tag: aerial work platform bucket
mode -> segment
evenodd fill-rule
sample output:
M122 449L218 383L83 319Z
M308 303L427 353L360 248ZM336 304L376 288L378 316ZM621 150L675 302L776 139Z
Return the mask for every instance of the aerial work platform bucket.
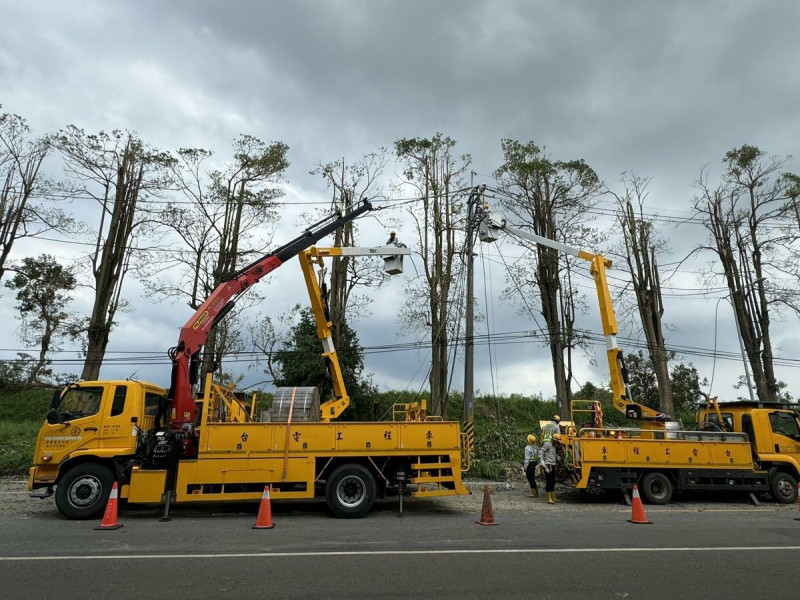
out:
M482 242L490 243L498 240L500 228L486 219L482 219L479 225L479 237Z
M384 271L390 275L394 275L403 273L403 255L393 255L389 256L384 256Z

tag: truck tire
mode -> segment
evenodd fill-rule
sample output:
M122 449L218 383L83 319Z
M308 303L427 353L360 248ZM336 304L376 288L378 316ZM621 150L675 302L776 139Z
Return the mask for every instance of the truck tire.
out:
M376 495L376 485L375 480L371 472L363 466L356 464L346 464L335 469L327 481L325 492L327 504L333 515L339 518L361 518L372 508Z
M673 492L673 485L668 476L660 472L650 472L645 474L641 481L641 487L642 495L649 504L658 505L668 504L671 499Z
M785 504L792 504L797 501L797 482L792 475L784 471L777 471L773 476L770 487L770 493L773 499L777 502Z
M112 472L104 466L94 463L83 463L72 468L63 475L56 487L55 496L55 502L58 509L66 518L79 520L96 518L102 515L105 509L114 479Z

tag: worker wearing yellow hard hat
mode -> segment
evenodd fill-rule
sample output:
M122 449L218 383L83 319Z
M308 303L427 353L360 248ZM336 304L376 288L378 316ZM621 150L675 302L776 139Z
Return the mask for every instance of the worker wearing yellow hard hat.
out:
M559 415L555 414L552 418L551 422L546 425L542 428L542 443L547 442L554 433L560 433L560 423L561 419Z
M535 473L539 459L539 448L536 444L536 436L530 433L527 437L527 444L525 448L524 455L523 471L528 481L530 489L527 497L538 498L538 488L535 477Z
M541 447L541 459L544 464L547 502L549 504L555 504L560 502L555 496L555 480L557 456L557 447L560 443L561 439L561 434L555 431L551 436Z

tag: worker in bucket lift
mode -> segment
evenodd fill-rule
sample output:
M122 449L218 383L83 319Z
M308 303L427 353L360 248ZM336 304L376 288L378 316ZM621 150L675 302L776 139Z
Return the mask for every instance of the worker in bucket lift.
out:
M386 273L397 274L402 272L404 255L396 255L394 256L388 256L384 257ZM386 243L387 246L392 245L402 249L408 247L397 238L396 232L392 231ZM397 270L392 270L389 268L390 263L397 263Z
M557 447L560 443L561 437L560 433L553 433L550 439L545 442L541 448L541 461L544 466L546 485L547 504L553 504L561 502L556 498L554 489L555 485L557 454Z
M544 443L548 441L554 433L560 433L560 416L556 414L552 417L552 421L546 425L542 428L542 442Z
M527 444L524 451L524 457L523 470L529 483L530 489L527 497L538 498L538 487L536 481L536 470L539 460L540 449L536 444L536 437L532 434L527 435Z

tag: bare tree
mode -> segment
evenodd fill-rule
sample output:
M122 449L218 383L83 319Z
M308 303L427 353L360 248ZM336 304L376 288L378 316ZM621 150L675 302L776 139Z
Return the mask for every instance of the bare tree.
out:
M118 310L123 309L122 287L134 253L138 247L137 232L152 222L151 214L140 209L148 198L165 190L172 182L170 170L174 160L170 155L147 146L135 134L118 130L89 134L74 126L69 126L56 136L56 145L64 157L66 172L77 195L94 200L100 208L93 250L90 254L95 296L87 332L86 356L81 378L88 380L97 379Z
M51 147L49 138L30 139L30 128L22 117L12 114L0 114L0 281L5 273L5 264L17 239L35 235L49 228L51 218L58 216L53 214L47 215L46 211L36 206L30 201L35 192L39 191L41 183L40 168Z
M786 187L786 191L789 201L786 208L795 216L797 227L796 232L800 232L800 176L790 173L785 173L782 175L783 183Z
M659 410L668 415L674 415L674 407L668 362L670 354L666 351L662 322L664 310L657 256L667 249L666 242L656 236L654 223L644 217L644 204L648 194L647 189L650 180L636 176L631 173L624 173L620 179L626 191L623 197L614 193L618 206L616 217L621 229L625 260L631 277L638 310L647 346L648 355L656 377L659 394Z
M354 296L354 292L360 287L378 288L387 280L380 264L373 260L360 261L352 257L336 257L332 260L328 303L334 344L338 348L341 332L350 310L357 310L361 315L371 300L365 295ZM383 174L387 160L387 152L384 147L375 152L366 154L361 160L349 165L342 159L322 165L311 171L311 175L321 175L333 193L332 208L346 214L366 199L373 199L381 193L378 187L379 177ZM354 246L356 241L357 225L351 221L334 233L334 246Z
M495 172L504 208L540 236L567 244L583 246L594 233L591 227L585 225L585 211L593 205L601 186L597 175L583 160L555 161L531 141L525 144L505 138L501 143L505 161ZM579 294L571 280L571 274L575 269L574 258L538 244L535 249L536 264L525 279L541 299L541 312L547 327L547 339L551 354L558 405L563 415L570 413L572 349L580 342L574 324Z
M712 188L703 172L697 182L699 193L693 201L695 212L710 233L710 245L699 246L699 250L710 250L718 256L721 273L727 285L759 399L763 401L776 401L780 391L773 364L773 351L771 335L771 314L786 308L800 315L800 299L796 256L788 250L797 242L797 232L783 227L788 219L795 219L786 200L790 196L792 180L778 175L789 158L769 157L755 146L744 145L726 153L723 162L725 168L720 185Z
M423 275L408 290L408 300L402 318L409 325L425 329L430 337L432 352L432 363L429 378L433 413L444 416L447 402L448 370L448 342L458 316L451 308L455 301L453 284L458 278L460 262L456 261L458 220L461 214L463 202L464 176L471 163L470 155L456 156L454 152L456 141L437 132L431 139L419 138L401 139L395 142L395 151L403 166L404 184L414 189L420 198L408 211L415 224L417 239L416 249L422 264Z
M150 267L147 286L150 294L185 299L191 308L197 309L220 284L234 275L248 260L266 253L272 235L266 226L278 219L276 200L285 193L277 185L289 164L287 158L288 146L281 142L266 143L252 136L241 135L234 141L232 162L220 170L205 171L205 163L211 156L210 152L199 149L182 149L173 173L185 203L169 203L160 216L162 223L181 239L181 248L154 256ZM224 354L232 348L225 341L240 340L240 332L235 332L233 322L230 317L226 331L212 330L204 347L202 376L217 369ZM177 271L177 277L168 278L154 277L164 271ZM252 303L256 298L251 294L249 299Z

